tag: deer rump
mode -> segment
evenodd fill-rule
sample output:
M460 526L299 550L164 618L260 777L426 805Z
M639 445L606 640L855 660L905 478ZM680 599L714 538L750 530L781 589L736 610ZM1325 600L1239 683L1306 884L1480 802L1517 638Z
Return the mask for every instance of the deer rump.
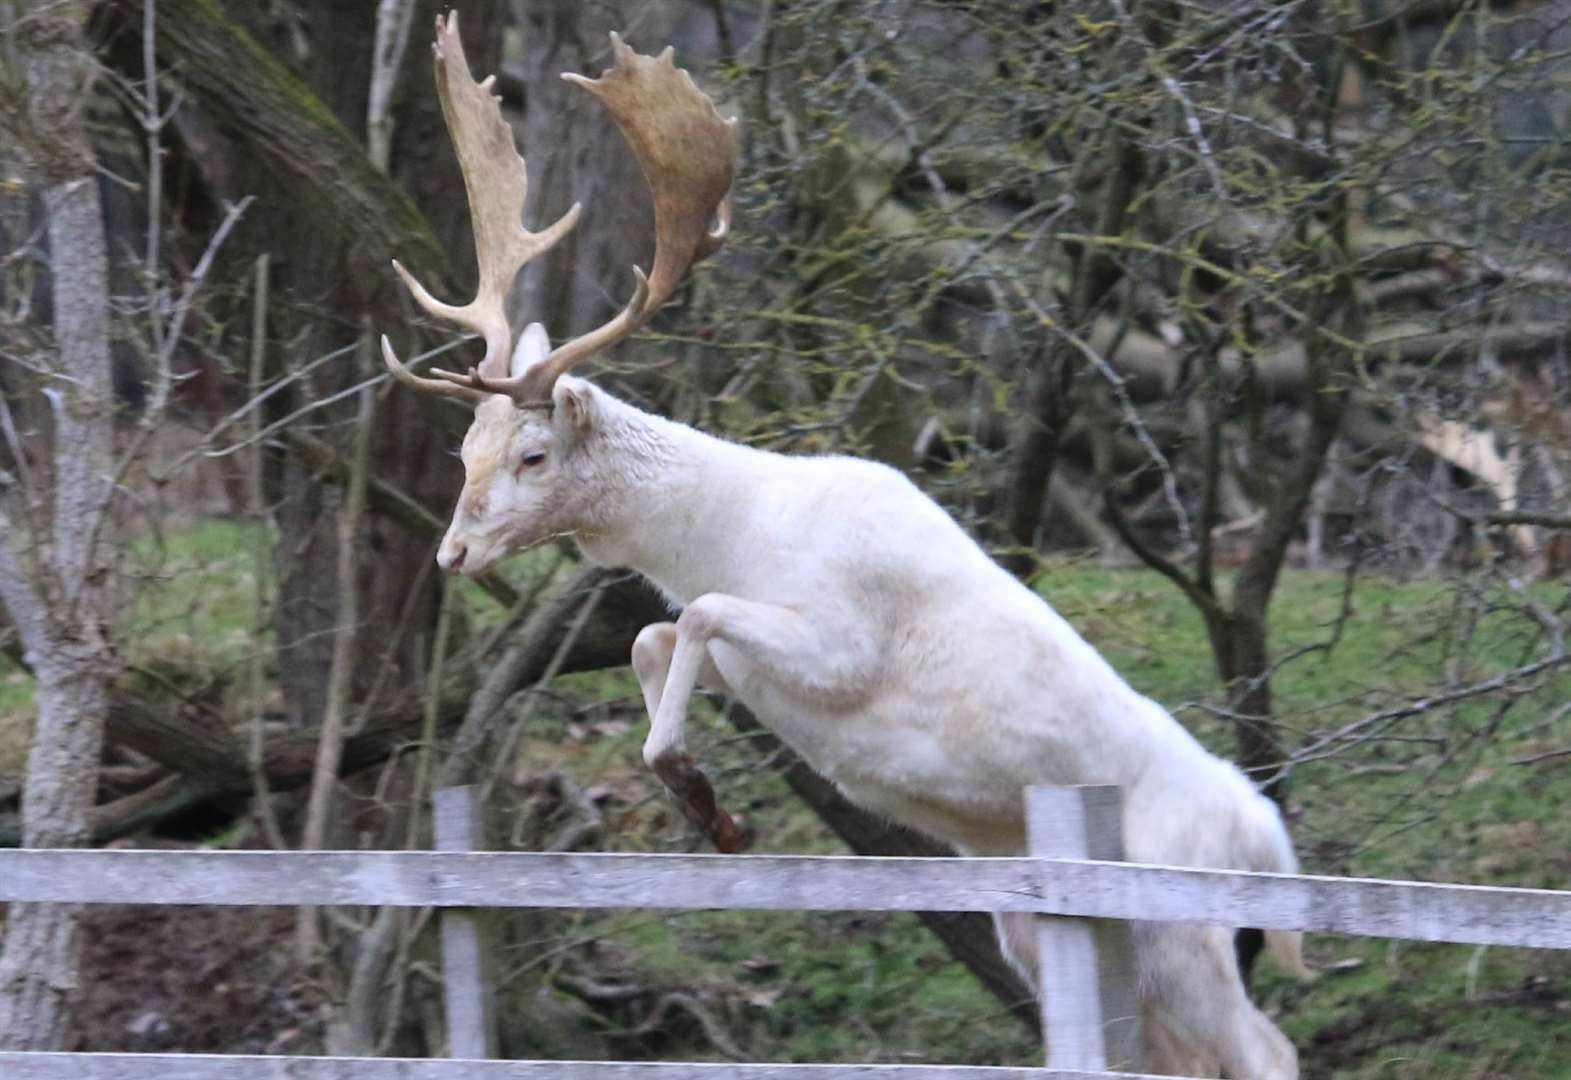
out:
M466 479L437 560L445 570L476 574L507 555L552 537L571 536L595 562L634 567L665 592L682 614L641 631L631 657L652 722L643 755L685 813L720 850L736 850L738 831L686 749L685 724L692 691L700 684L734 695L857 803L976 855L1025 854L1023 788L1040 784L1116 784L1124 790L1124 850L1135 861L1293 873L1297 865L1277 811L1236 768L1211 755L1161 707L1137 693L1045 602L995 564L939 506L893 469L852 458L785 456L734 444L635 408L568 372L645 324L695 262L717 249L728 231L736 132L667 52L658 57L639 56L613 35L614 66L597 80L566 76L605 104L631 143L654 199L657 239L652 274L635 271L633 297L606 325L554 348L538 323L514 335L504 301L518 270L572 229L579 207L538 234L521 226L527 175L488 81L473 81L452 16L436 21L436 83L469 193L481 277L476 300L458 307L437 300L399 268L418 305L483 337L486 358L468 373L411 374L383 337L383 356L393 377L415 390L456 398L476 407L462 450ZM1136 931L1145 1070L1199 1076L1292 1080L1298 1073L1294 1048L1247 999L1228 930L1200 925L1143 924ZM1004 954L1043 992L1030 916L998 917ZM1298 935L1270 934L1273 953L1300 971Z

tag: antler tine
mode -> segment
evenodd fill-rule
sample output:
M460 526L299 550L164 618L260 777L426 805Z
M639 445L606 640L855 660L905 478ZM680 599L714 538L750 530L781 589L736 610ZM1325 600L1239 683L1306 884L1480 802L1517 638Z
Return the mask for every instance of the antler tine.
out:
M507 390L521 406L546 403L559 375L632 333L668 299L694 263L716 251L723 243L730 226L729 192L735 173L736 120L722 118L712 100L698 88L687 72L674 66L674 51L668 46L657 58L636 53L615 33L610 34L615 64L597 80L566 72L561 77L593 93L609 111L635 153L653 198L657 238L653 270L647 279L637 267L635 296L619 314L599 329L563 344L520 377L491 385Z
M398 382L418 391L457 398L477 404L490 396L486 391L468 385L446 372L433 372L446 378L441 380L424 378L413 374L398 358L387 335L381 335L381 349L384 362L390 373Z
M464 179L473 226L479 279L477 295L468 305L456 306L437 300L395 260L394 267L417 303L431 315L457 323L480 334L486 345L484 360L467 377L436 371L441 380L420 378L402 370L388 347L383 354L396 376L421 390L452 395L454 389L473 391L481 400L492 391L485 379L505 374L512 345L512 332L506 317L506 299L518 271L534 257L551 248L575 225L581 209L576 203L556 222L540 232L528 231L521 222L527 187L526 164L515 148L511 130L501 115L499 98L491 92L494 76L477 83L472 77L459 33L457 11L436 19L434 47L437 93Z

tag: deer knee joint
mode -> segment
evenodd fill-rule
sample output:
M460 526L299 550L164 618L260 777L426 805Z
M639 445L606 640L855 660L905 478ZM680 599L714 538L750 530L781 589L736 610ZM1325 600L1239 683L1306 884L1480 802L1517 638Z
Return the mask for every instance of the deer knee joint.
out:
M637 636L631 649L631 662L635 672L641 680L647 677L662 675L669 663L675 647L677 628L674 623L665 622L646 625Z
M722 609L726 599L722 594L708 593L696 598L685 607L675 625L678 632L684 636L705 643L715 637L721 629Z

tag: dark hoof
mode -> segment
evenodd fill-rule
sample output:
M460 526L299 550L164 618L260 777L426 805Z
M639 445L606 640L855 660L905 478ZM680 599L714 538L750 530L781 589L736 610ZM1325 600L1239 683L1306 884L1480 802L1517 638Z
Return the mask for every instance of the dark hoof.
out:
M684 817L707 838L716 851L723 854L735 854L752 844L752 831L740 828L730 814L718 806L711 783L689 754L683 753L658 761L653 769L674 798Z

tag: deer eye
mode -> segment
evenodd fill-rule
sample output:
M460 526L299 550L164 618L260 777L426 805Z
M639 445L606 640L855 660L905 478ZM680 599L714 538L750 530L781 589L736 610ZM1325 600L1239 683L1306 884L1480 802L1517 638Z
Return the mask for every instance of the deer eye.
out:
M546 460L546 453L543 451L531 451L523 455L516 471L521 473L527 469L539 466Z

